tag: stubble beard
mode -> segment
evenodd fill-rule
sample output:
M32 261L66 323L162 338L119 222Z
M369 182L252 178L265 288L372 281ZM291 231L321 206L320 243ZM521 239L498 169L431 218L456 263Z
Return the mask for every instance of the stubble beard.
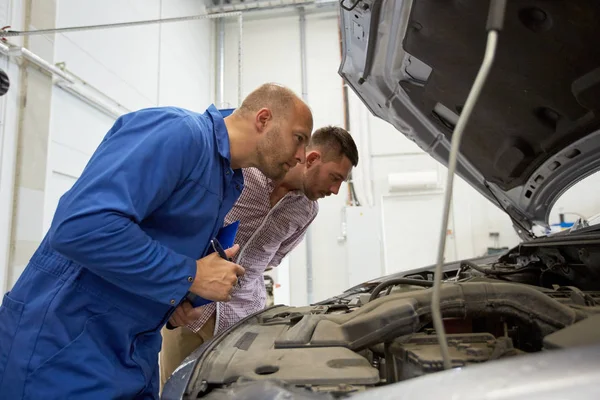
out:
M277 160L280 153L281 146L278 146L276 141L273 135L277 135L277 132L271 132L265 143L261 143L257 149L258 161L260 168L264 175L273 180L279 180L286 176L286 171L284 167L284 163L277 163Z

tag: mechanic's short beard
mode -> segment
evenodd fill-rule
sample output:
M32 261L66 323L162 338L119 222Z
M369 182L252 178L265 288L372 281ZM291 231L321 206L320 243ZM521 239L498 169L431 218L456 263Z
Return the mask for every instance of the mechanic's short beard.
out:
M287 171L284 168L284 162L277 161L283 158L281 154L283 149L281 141L280 132L278 128L272 128L266 135L263 141L259 142L257 150L257 155L259 168L264 175L273 180L280 180L285 176Z

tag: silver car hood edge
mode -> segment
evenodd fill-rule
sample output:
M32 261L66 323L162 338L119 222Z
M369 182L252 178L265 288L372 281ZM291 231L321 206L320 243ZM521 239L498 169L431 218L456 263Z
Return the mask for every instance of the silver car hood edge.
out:
M390 123L399 131L439 162L447 167L451 143L441 131L424 115L414 105L398 81L418 79L407 72L407 66L418 61L411 59L411 55L405 52L401 44L407 28L412 0L371 1L371 9L351 12L340 9L342 44L342 61L338 72L349 86L374 115ZM600 130L572 144L548 159L535 173L531 174L527 184L505 191L489 181L460 154L458 160L456 173L480 193L510 216L520 237L524 240L534 237L531 231L534 224L547 228L551 208L560 195L576 182L600 169L600 162L597 155L600 151ZM376 24L372 25L371 15L380 15ZM579 153L575 160L567 157L575 151ZM393 60L404 60L400 66ZM552 169L558 161L560 168ZM356 33L357 26L363 30ZM390 22L385 16L392 16ZM538 176L544 177L540 182Z

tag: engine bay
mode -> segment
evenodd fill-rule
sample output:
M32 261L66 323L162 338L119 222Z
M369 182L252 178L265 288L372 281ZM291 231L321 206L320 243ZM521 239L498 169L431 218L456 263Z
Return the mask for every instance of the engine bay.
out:
M198 359L188 389L189 398L219 398L252 382L262 381L285 386L303 398L343 398L375 387L396 383L443 370L443 362L431 317L431 283L428 271L404 277L391 277L367 283L316 305L304 307L275 306L247 318L229 331L215 338ZM473 261L464 261L446 269L441 294L441 307L453 368L462 368L510 357L522 357L528 354L600 341L600 281L596 274L599 249L595 243L578 246L570 240L548 246L541 241L537 244L523 245L500 257L492 264L481 265Z

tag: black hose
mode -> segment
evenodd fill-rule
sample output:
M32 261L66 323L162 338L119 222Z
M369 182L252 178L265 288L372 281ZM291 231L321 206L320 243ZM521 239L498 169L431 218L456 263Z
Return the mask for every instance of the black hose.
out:
M404 278L393 278L395 279L390 279L382 282L374 288L371 294L369 301L376 299L382 290L388 287L400 284L406 284L419 286L430 287L434 286L432 281Z
M535 268L527 267L520 268L513 270L508 270L502 271L489 268L482 267L472 262L468 261L462 261L460 266L464 266L473 269L486 275L503 276L512 275L520 273L527 271L533 270Z

